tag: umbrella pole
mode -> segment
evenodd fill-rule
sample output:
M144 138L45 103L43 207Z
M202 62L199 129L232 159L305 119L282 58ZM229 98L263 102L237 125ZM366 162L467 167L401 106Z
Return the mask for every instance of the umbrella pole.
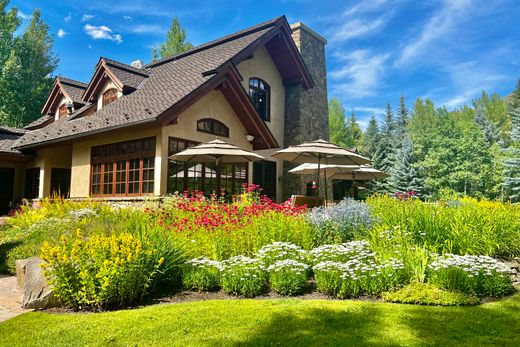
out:
M324 178L325 190L325 206L326 206L328 199L327 175L327 160L325 156Z
M317 182L318 196L319 198L320 188L320 169L321 155L318 155L318 163L317 178L316 177Z
M221 162L220 157L217 157L216 160L216 193L217 197L220 197L220 191L221 181L220 183L221 175Z

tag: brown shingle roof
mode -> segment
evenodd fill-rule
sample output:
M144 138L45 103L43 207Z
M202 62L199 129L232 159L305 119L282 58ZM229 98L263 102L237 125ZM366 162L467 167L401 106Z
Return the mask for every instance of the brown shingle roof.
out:
M60 83L65 90L65 91L71 98L74 103L84 104L84 101L82 100L83 94L87 86L85 83L73 80L60 76L58 78Z
M121 63L107 58L102 58L106 63L110 69L124 86L128 86L136 90L139 85L144 79L149 77L149 73L144 69L139 69L126 64Z
M137 69L125 64L107 60L106 63L111 65L110 69L115 68L137 75L149 74L149 76L144 83L140 82L139 88L130 94L118 99L87 117L64 117L44 127L25 134L16 145L19 148L26 148L47 143L51 143L110 130L154 121L167 110L210 80L214 75L214 71L256 41L271 31L281 21L285 23L285 16L250 28L194 48L187 52L147 66L146 70ZM133 80L134 85L138 80Z
M4 126L0 126L0 153L20 154L20 151L13 149L15 143L21 136L27 132L27 130L23 129L8 127Z

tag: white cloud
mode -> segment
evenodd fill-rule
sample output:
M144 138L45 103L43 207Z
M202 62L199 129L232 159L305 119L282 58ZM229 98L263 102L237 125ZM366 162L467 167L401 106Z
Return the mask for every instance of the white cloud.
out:
M358 50L339 58L344 61L344 66L336 70L330 72L329 76L333 82L332 88L336 95L344 95L348 98L359 98L374 95L377 89L380 85L380 77L384 70L384 64L390 55L386 54L373 54L367 50Z
M349 16L360 13L364 13L369 12L380 9L380 8L388 2L388 0L367 0L363 1L360 1L343 12L343 16Z
M125 15L124 14L123 19L128 20L132 20L133 18L131 16Z
M95 16L96 15L92 15L84 14L81 19L80 21L83 22L85 22L90 20L94 18Z
M62 38L68 34L68 33L64 31L64 30L60 28L57 33L58 38Z
M71 21L72 17L71 13L69 12L67 16L65 18L64 16L64 21L67 23Z
M140 24L128 28L129 31L134 33L143 34L163 34L167 32L167 28L165 28L159 25L151 24Z
M456 25L461 23L461 19L468 15L466 12L467 8L472 4L472 0L444 0L441 8L426 23L418 36L413 38L404 48L400 57L396 62L396 65L402 65L412 61L424 53L426 53L430 44L438 39L445 37Z
M32 16L27 14L26 14L23 12L19 10L18 9L17 16L21 19L26 20L30 18Z
M119 44L119 43L123 42L121 34L113 34L113 31L108 27L104 25L98 26L91 25L87 23L84 27L85 32L94 39L105 39L113 41Z
M331 41L345 41L350 39L355 38L369 34L374 33L384 26L387 22L389 18L389 15L383 15L372 20L362 19L356 19L350 20L336 27L334 33L332 34Z

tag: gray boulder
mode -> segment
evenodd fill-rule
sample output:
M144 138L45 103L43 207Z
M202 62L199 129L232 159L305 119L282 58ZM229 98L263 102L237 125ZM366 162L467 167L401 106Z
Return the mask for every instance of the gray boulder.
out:
M19 260L16 260L15 263L16 275L18 286L23 289L25 284L25 268L27 263L29 259L23 259Z
M19 283L23 283L23 292L22 307L25 309L41 309L53 307L58 305L57 300L53 294L52 289L47 283L40 265L44 262L42 259L36 257L32 257L20 261L20 272L24 274L18 275L18 266L17 269L17 276L19 279Z

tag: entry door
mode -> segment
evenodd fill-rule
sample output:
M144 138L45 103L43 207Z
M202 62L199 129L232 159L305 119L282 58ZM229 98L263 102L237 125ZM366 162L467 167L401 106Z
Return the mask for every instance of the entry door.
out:
M258 161L253 163L253 183L259 185L263 188L263 193L273 200L277 199L276 198L276 183L277 179L276 166L276 162L268 161Z
M9 204L13 201L14 179L14 168L0 168L0 216L5 215L9 212Z
M71 169L58 168L51 168L51 195L58 195L65 198L69 197L70 189Z

